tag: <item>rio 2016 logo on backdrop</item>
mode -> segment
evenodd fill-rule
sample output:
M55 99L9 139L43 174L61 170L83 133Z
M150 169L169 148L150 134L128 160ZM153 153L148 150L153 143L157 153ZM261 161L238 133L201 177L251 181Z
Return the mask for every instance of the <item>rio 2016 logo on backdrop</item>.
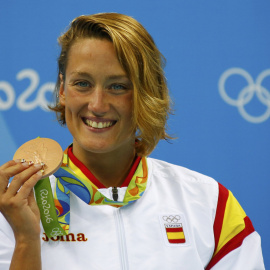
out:
M46 100L46 94L54 92L55 84L56 83L48 82L40 86L39 87L40 78L38 74L35 70L31 69L24 69L17 73L16 78L19 81L26 79L29 79L30 83L26 89L20 94L16 98L16 93L13 86L7 81L0 81L0 91L3 91L5 98L2 100L0 96L0 111L5 111L11 109L15 104L19 110L24 111L29 111L33 110L38 107L46 111L48 105L51 101ZM26 100L31 97L37 90L37 95L35 99L31 101Z
M270 75L270 69L265 70L260 73L255 82L249 73L243 69L239 68L232 68L225 71L221 76L218 84L219 88L219 92L224 101L230 105L237 107L240 114L244 119L252 123L261 123L267 120L270 116L270 94L268 90L262 85L263 81ZM235 99L231 97L228 93L231 89L225 89L225 85L229 78L234 75L240 76L246 80L246 85L240 90L238 95ZM251 101L256 97L260 103L261 107L265 110L257 115L255 115L250 112L246 108Z

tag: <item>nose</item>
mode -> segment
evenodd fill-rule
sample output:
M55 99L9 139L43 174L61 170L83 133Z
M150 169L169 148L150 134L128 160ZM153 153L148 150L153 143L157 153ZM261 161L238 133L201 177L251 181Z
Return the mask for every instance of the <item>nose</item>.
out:
M101 87L95 87L92 92L89 98L88 106L88 110L92 112L95 116L102 116L106 114L110 108L108 100L108 96L105 90Z

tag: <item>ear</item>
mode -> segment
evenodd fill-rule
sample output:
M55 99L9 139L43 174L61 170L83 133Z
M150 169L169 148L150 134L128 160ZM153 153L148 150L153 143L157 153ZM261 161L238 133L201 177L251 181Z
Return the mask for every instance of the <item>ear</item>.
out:
M63 74L59 74L60 81L59 94L59 101L62 106L65 106L65 98L64 83Z

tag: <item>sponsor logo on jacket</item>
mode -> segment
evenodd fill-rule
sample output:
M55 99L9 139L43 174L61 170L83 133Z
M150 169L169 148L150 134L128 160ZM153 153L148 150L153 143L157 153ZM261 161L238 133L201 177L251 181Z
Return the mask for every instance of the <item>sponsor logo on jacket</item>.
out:
M88 241L88 239L83 233L79 233L76 235L72 233L66 234L68 235L61 236L57 236L49 238L47 236L44 232L43 235L42 240L46 242L50 241L50 240L54 241L67 242L84 242Z

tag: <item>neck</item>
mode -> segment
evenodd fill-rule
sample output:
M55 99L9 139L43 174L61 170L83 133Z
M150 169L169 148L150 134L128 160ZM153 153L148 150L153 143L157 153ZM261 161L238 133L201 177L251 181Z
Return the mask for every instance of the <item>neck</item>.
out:
M129 149L126 147L125 151L114 151L107 153L95 153L87 151L79 151L78 147L75 142L73 145L73 153L91 172L104 186L109 187L121 186L128 174L131 168L136 156L134 145L131 145Z

